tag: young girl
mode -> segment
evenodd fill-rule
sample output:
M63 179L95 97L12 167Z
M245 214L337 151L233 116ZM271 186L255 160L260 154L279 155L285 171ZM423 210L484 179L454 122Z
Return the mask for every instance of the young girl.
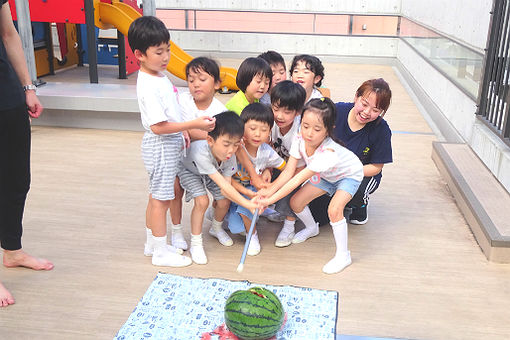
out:
M236 83L240 90L226 104L227 109L236 112L239 116L243 109L248 105L259 101L262 96L267 92L271 84L272 74L272 70L269 64L262 58L246 58L241 64L238 70L236 78Z
M309 55L299 55L294 57L291 65L290 72L291 78L293 82L298 83L303 86L306 92L306 102L310 101L311 99L323 97L321 93L317 88L321 86L324 78L324 68L319 58Z
M214 97L215 93L219 88L221 83L219 66L214 60L204 57L197 57L187 64L186 69L186 74L189 91L188 93L183 93L179 98L184 120L191 120L205 116L212 117L222 112L226 111L226 107L217 99ZM178 177L176 178L175 189L175 199L170 202L170 211L172 222L172 245L177 248L185 250L189 247L183 235L181 223L182 215L182 199L184 192L180 185ZM192 129L188 131L192 141L206 139L208 132L198 129Z
M347 244L347 225L343 213L343 209L355 193L363 177L363 166L357 157L350 151L336 142L332 137L334 124L336 117L336 111L334 103L328 98L313 99L305 105L301 117L301 130L292 143L289 160L283 172L269 188L261 191L260 196L270 196L261 199L260 203L265 206L273 203L287 195L303 183L307 182L291 197L290 205L297 217L301 219L306 227L294 236L292 243L300 243L305 241L309 238L318 235L319 229L308 207L308 203L315 198L327 193L332 197L328 210L336 245L336 255L323 268L324 273L331 274L339 272L352 263ZM307 166L294 176L297 164L302 158Z

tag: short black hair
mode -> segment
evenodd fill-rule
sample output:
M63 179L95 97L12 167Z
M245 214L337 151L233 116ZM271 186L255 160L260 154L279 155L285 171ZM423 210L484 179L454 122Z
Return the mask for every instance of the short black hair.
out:
M289 80L285 80L277 84L273 89L271 93L271 104L280 107L286 108L289 110L294 110L300 112L305 104L306 96L306 92L304 88L299 84L293 82Z
M245 92L248 86L256 75L260 75L261 77L265 77L269 79L269 88L271 87L272 75L272 71L270 66L265 60L260 58L251 57L244 60L239 67L236 78L236 83L239 88L242 92Z
M196 57L186 65L185 74L186 72L186 79L189 76L190 70L196 73L202 71L208 74L213 77L215 82L221 82L220 75L220 69L218 63L212 59L205 57Z
M147 49L152 46L158 46L163 43L170 43L170 34L164 23L159 19L153 16L142 16L133 21L130 26L128 32L128 41L132 51L138 50L144 54L145 54Z
M275 51L270 50L268 51L263 53L258 56L258 58L261 58L265 60L270 66L273 65L281 64L284 68L286 71L286 66L285 62L283 58L279 53Z
M305 63L307 69L314 73L315 76L321 76L321 80L315 85L319 88L322 84L322 80L324 79L324 67L320 59L314 56L310 55L302 54L304 55L298 55L294 57L291 65L290 72L291 78L294 69L297 65L297 62L301 61Z
M261 103L253 103L246 106L242 111L240 117L246 125L249 120L253 120L264 123L267 123L270 129L274 126L274 115L271 110L268 106Z
M244 123L237 113L230 111L225 111L214 116L215 120L215 128L207 134L215 140L219 137L223 135L228 135L232 137L237 137L241 138L244 134Z

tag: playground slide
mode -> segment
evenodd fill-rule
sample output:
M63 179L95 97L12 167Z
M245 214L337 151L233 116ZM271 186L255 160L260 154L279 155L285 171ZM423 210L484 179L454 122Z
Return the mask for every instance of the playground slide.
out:
M137 18L141 16L135 9L130 6L120 2L114 2L111 4L99 2L94 5L96 5L95 21L97 27L106 29L111 25L120 31L123 35L127 36L130 24ZM172 74L186 81L185 66L194 58L186 53L176 44L171 41L171 59L167 69ZM221 67L220 72L220 76L222 80L221 87L225 86L229 89L234 90L238 90L236 83L236 78L237 72L234 68Z

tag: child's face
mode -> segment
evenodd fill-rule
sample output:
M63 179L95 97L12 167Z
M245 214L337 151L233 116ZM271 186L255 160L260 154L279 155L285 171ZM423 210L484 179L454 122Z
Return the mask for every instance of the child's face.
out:
M321 76L316 76L311 70L306 67L306 61L297 61L296 65L292 72L292 80L294 83L298 83L302 85L305 89L307 93L311 92L315 84L321 80Z
M376 103L377 99L375 92L369 92L361 96L355 98L354 112L356 121L361 124L365 124L375 120L384 112L382 110L376 107Z
M135 50L135 57L140 61L141 65L141 70L152 75L156 75L160 72L164 71L169 63L170 57L170 47L169 43L163 43L157 46L150 46L144 54L140 50Z
M196 70L199 72L196 72L190 69L187 77L188 87L190 92L196 103L200 103L204 102L211 101L214 96L215 92L220 86L219 82L215 82L214 77L209 74L201 69Z
M267 92L269 88L269 84L270 80L267 77L256 74L253 78L249 85L247 86L246 91L245 93L246 97L250 103L253 103L255 99L259 99Z
M268 124L264 122L253 120L249 120L245 123L244 134L243 140L246 144L251 146L258 147L263 143L268 143L271 130Z
M276 104L272 104L272 110L274 115L274 119L275 123L279 129L284 130L291 127L298 112L295 110L291 110L286 107L281 107Z
M272 70L273 75L271 85L271 90L273 89L276 84L287 79L286 74L286 70L284 65L280 63L276 63L278 64L271 64L270 66Z
M241 136L231 136L227 134L219 135L215 141L211 136L207 136L207 141L213 155L219 163L229 159L234 155L238 148L241 140Z
M307 110L304 114L302 118L301 125L301 134L307 146L314 148L318 147L328 135L328 131L324 125L322 118L319 114L313 111Z

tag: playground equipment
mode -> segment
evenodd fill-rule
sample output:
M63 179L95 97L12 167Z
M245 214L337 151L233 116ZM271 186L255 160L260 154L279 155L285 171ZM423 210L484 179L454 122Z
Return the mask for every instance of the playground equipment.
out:
M135 0L90 0L29 0L31 20L37 22L75 24L85 24L89 67L89 77L91 83L98 83L97 63L97 41L95 27L106 29L114 28L118 30L118 48L119 78L125 78L128 73L134 72L138 67L135 59L127 44L126 38L130 24L137 18L141 16L141 11L137 6ZM182 79L186 80L185 65L194 58L186 53L176 43L171 42L171 59L167 69L171 73ZM221 86L233 90L238 90L235 79L237 74L236 69L224 67L220 68ZM9 0L13 19L16 20L15 0ZM66 46L83 43L82 42L66 41Z

